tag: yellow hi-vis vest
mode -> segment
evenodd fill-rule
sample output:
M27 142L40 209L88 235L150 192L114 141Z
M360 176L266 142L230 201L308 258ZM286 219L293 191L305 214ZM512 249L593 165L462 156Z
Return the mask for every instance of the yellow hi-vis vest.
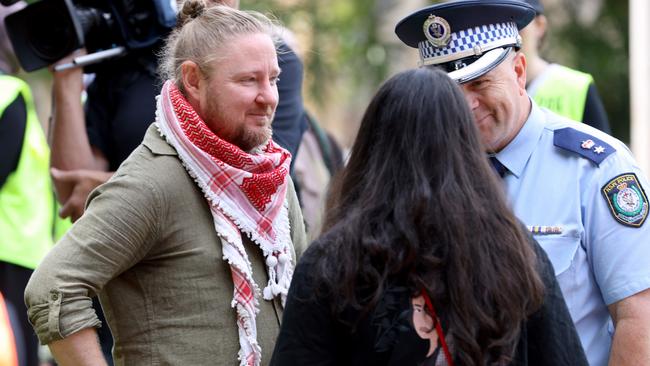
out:
M549 66L548 74L541 75L544 79L531 96L539 106L545 107L558 114L569 118L576 121L582 121L584 112L589 85L593 82L593 77L589 74L574 70L564 66L554 64Z
M58 218L52 183L49 171L49 159L50 153L44 133L37 117L29 87L24 81L8 75L0 75L0 115L21 94L25 102L27 113L27 118L22 148L16 170L11 173L0 190L0 261L6 262L32 269L36 267L54 243L54 225Z
M0 292L0 366L18 366L18 360L15 339L11 325L7 307L6 307L4 299Z

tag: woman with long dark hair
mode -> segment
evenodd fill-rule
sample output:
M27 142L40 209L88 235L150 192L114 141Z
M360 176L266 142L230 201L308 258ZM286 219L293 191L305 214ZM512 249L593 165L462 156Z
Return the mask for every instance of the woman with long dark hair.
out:
M273 358L272 365L586 365L583 351L546 254L524 231L506 204L498 178L487 162L471 114L457 85L442 72L422 68L401 73L387 81L376 94L366 111L347 166L334 183L328 204L324 233L304 254L295 272Z

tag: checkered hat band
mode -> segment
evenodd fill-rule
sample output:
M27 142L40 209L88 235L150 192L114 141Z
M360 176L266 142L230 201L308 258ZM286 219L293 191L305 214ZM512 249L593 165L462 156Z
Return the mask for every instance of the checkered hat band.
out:
M452 33L449 44L444 47L434 47L427 40L419 42L418 46L422 60L429 64L435 64L458 58L449 56L458 56L465 57L474 54L473 50L475 45L480 45L483 52L489 51L489 46L496 44L500 46L510 43L515 44L519 30L514 22L485 25L467 29ZM438 58L440 61L436 62Z

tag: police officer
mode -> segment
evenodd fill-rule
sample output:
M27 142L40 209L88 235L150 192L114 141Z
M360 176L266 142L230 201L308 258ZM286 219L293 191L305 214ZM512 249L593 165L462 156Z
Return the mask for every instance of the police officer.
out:
M623 143L589 126L566 119L538 106L526 93L526 57L520 52L521 42L518 32L534 18L536 12L528 4L514 0L461 0L427 7L409 15L396 25L396 34L404 43L419 50L421 65L444 68L450 77L460 83L472 110L485 147L493 163L503 178L506 190L516 215L525 223L549 255L590 364L650 365L650 225L645 223L648 213L648 201L644 188L648 186L648 181Z

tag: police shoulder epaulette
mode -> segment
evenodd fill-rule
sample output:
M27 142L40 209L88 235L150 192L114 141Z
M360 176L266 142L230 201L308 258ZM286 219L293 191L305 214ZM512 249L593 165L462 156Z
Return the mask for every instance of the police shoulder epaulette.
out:
M590 160L598 165L608 156L616 151L612 146L593 136L569 127L554 130L554 145L558 147L578 154Z

